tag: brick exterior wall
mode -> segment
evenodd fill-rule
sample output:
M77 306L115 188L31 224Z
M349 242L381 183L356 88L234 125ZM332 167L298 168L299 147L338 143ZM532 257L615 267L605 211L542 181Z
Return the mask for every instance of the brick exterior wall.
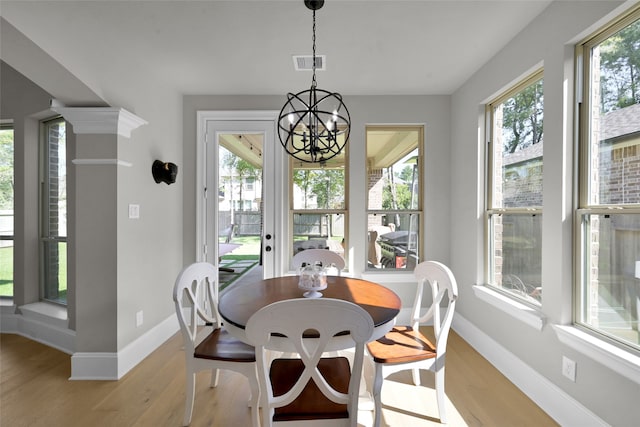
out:
M383 176L383 169L369 169L368 178L368 201L369 209L374 210L382 210L384 181ZM374 227L382 225L383 217L380 216L368 215L368 231Z
M543 172L543 166L541 157L521 164L507 166L505 169L505 175L506 179L503 185L503 207L523 207L542 206Z
M58 235L60 219L59 214L59 190L60 186L59 177L59 168L60 162L59 155L60 149L57 137L50 137L48 146L49 148L48 176L49 180L48 190L49 216L49 235L54 236ZM59 296L59 261L60 257L59 250L59 243L54 241L50 241L45 244L45 256L48 258L46 272L47 276L45 290L45 298L52 299L57 299Z
M599 195L600 203L607 204L619 204L640 203L640 149L638 145L625 146L609 148L600 150L599 163L600 178L609 178L600 180Z

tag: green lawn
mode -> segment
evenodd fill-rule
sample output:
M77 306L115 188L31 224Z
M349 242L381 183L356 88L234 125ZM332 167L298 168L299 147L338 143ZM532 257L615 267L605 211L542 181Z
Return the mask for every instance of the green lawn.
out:
M13 247L4 247L0 249L0 296L7 297L13 297Z
M0 249L0 297L13 297L13 280L14 276L13 271L13 247L4 247ZM59 256L60 269L59 274L59 299L66 300L67 278L67 256L66 243L61 242L59 248L60 251Z
M248 254L240 255L227 254L222 256L221 259L226 260L257 260L259 259L259 255Z
M231 242L236 244L240 244L241 246L233 251L231 254L236 255L250 255L259 256L260 252L260 236L239 236L235 235Z

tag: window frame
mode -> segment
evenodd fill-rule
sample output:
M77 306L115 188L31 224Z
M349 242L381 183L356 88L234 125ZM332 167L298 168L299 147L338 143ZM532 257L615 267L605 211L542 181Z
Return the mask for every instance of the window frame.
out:
M424 179L425 174L424 170L425 158L425 126L422 124L368 124L365 128L365 155L367 159L366 173L367 187L365 194L365 217L368 221L364 226L368 226L369 217L381 215L391 216L396 215L418 215L415 221L418 225L417 240L416 244L418 255L415 261L415 265L424 260L424 246L425 238L424 234L425 230L424 223L424 190L425 186ZM418 141L416 147L412 149L404 155L407 155L414 150L418 150L416 168L417 176L413 184L417 186L418 202L416 208L406 209L384 210L386 209L371 209L369 202L370 193L369 184L368 138L369 132L374 130L387 131L413 131L417 132ZM389 273L412 272L413 269L401 267L399 268L395 267L377 268L371 267L367 256L365 260L364 270L367 274L372 273ZM368 242L369 236L369 231L367 228L367 237L364 241Z
M288 165L289 169L288 180L289 197L288 226L290 231L287 246L287 250L288 258L291 259L295 254L294 241L295 235L295 215L315 215L327 217L338 216L342 215L343 221L343 239L341 243L343 251L340 255L345 259L345 269L342 271L348 271L349 262L348 255L348 251L343 249L348 247L349 225L349 144L347 144L343 150L344 156L344 164L343 168L344 172L344 203L343 207L338 209L326 208L303 208L295 206L295 189L294 175L296 168L296 164L303 165L310 165L309 169L323 169L324 165L317 163L304 163L288 155ZM332 222L331 217L327 221ZM333 160L338 159L338 155Z
M484 224L484 239L485 243L484 254L484 282L488 288L501 294L509 299L538 311L542 305L542 300L538 303L524 297L520 297L514 292L510 292L491 282L494 275L495 258L494 253L493 232L494 228L492 220L494 216L538 216L542 219L543 211L543 206L509 207L495 206L495 191L496 175L494 171L495 162L494 147L494 107L503 103L539 81L543 81L543 97L544 95L544 67L539 67L508 88L499 95L485 104L485 167L486 173L485 178L486 182ZM543 156L542 171L544 176L544 154ZM543 99L543 119L544 117L544 97ZM542 270L540 275L542 278Z
M65 156L68 148L66 137L69 127L62 115L45 119L40 122L40 171L39 175L40 189L40 201L39 212L40 216L39 227L40 244L39 247L39 290L40 300L50 303L63 306L67 306L68 302L67 298L53 298L48 296L48 290L53 285L47 280L51 270L59 274L60 266L60 256L57 257L58 263L56 267L52 270L49 257L50 245L56 245L65 244L65 249L68 254L68 229L65 236L53 235L49 229L50 220L52 212L49 208L51 199L48 196L50 181L50 171L49 167L50 163L50 143L48 131L51 125L63 123L65 126ZM64 159L65 169L65 177L68 177L67 158ZM67 207L65 208L68 217L68 193L67 196ZM68 274L68 261L64 267ZM59 284L55 291L59 291ZM68 276L67 277L67 290L68 288ZM65 260L68 260L66 253Z
M587 309L585 300L585 295L591 285L589 264L590 256L586 243L588 236L586 232L591 216L630 215L640 215L640 203L594 203L590 196L591 189L590 180L591 169L592 119L590 112L592 101L591 67L592 63L591 50L633 23L640 20L640 5L631 9L576 44L575 51L576 75L576 147L577 151L576 162L578 171L576 180L577 194L576 200L577 204L574 214L574 277L572 299L572 322L574 327L614 347L640 356L640 343L634 344L611 333L602 328L589 324L584 313Z
M13 149L14 157L12 160L12 172L14 183L15 181L15 130L13 120L0 120L0 130L11 130L13 134ZM5 300L13 300L15 293L15 262L14 264L15 253L10 260L12 265L11 270L12 274L11 278L12 288L11 295L0 296L0 299ZM14 201L13 212L13 223L12 228L14 233L10 235L0 235L0 241L9 241L13 242L12 245L15 249L15 190L13 196Z

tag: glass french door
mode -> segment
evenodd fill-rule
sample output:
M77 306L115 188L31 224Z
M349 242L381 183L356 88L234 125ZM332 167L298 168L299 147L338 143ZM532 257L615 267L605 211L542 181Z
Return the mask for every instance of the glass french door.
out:
M282 219L284 215L282 208L286 191L281 191L284 180L281 153L275 145L275 120L278 112L202 112L201 116L204 145L202 152L204 173L200 174L203 194L201 229L199 233L203 236L202 258L216 265L222 260L222 255L232 254L224 258L257 259L261 263L264 279L282 274L282 251L286 243L281 239L283 227Z

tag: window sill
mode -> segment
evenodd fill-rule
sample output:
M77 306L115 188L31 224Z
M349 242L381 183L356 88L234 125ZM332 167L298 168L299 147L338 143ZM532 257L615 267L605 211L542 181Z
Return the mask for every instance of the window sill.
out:
M13 298L0 298L0 315L11 315L15 313L16 307L14 304Z
M510 315L539 331L543 329L546 321L546 317L536 310L526 305L512 299L483 285L474 285L473 288L476 297L484 301Z
M627 378L640 385L640 357L602 340L571 325L552 325L560 342L587 356Z
M68 323L67 308L59 305L43 302L37 302L35 303L27 304L19 307L20 311L25 318L36 320L60 328L64 329L68 328Z
M362 279L371 281L375 282L394 283L414 283L416 279L413 271L385 270L377 271L373 270L367 270L361 274Z

